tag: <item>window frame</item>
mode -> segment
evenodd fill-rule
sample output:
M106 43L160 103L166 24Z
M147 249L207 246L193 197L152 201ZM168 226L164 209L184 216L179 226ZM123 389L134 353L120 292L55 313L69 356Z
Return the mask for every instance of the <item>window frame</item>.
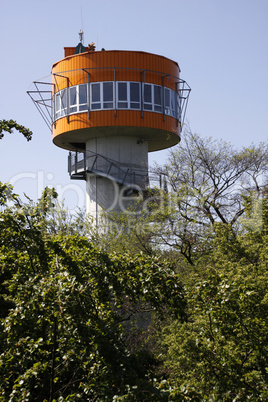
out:
M153 99L153 84L147 83L143 83L143 110L146 111L153 111L154 100ZM152 101L145 100L145 87L148 88L149 86L150 90L150 100Z
M119 110L141 110L141 84L140 82L130 81L117 81L116 84L116 91L117 95L116 104L116 108ZM123 84L126 85L126 98L124 99L119 99L120 88L118 87ZM138 89L138 100L133 99L132 96L132 92L131 88L133 84L137 85ZM138 107L133 107L135 105ZM123 104L125 105L127 106L123 106Z
M101 83L99 82L92 82L94 83L90 83L90 110L93 111L97 110L101 110ZM98 93L98 99L94 100L93 99L96 95L96 94L93 88L95 87L95 88L99 88ZM95 106L97 107L94 107Z
M87 102L88 96L88 85L86 84L81 84L77 86L78 88L78 95L77 100L79 101L78 106L78 110L79 112L83 112L88 110L88 100ZM85 95L85 101L86 102L80 103L80 91L82 95L82 87L83 88L85 89L85 93L83 95Z
M78 86L73 86L69 88L69 106L70 114L73 114L78 112L79 110L79 93ZM72 101L71 93L73 89L75 93L75 101L74 103L70 102ZM71 110L74 109L76 110Z
M181 117L180 100L178 92L166 87L152 83L131 81L104 81L100 82L83 83L65 88L55 93L53 97L53 108L54 112L53 117L55 121L62 117L66 117L69 110L69 115L88 111L109 110L141 110L141 104L144 110L142 111L159 113L173 117L180 121ZM125 98L120 99L121 85L125 84ZM94 100L94 86L99 89L98 99ZM106 99L105 92L105 87L110 87L111 94ZM83 103L80 103L80 97L84 88ZM149 95L149 99L145 97L145 91L148 91L146 96ZM131 89L136 87L136 93ZM72 98L76 101L72 103Z
M163 86L159 85L158 85L153 84L153 110L154 112L163 113ZM158 94L160 99L160 103L156 103L156 90L159 90L159 94Z
M90 109L91 111L102 110L114 110L115 103L115 99L114 81L105 81L101 82L94 82L90 83ZM110 100L105 100L105 95L104 90L105 86L110 84L111 85L112 91L112 99ZM94 101L93 99L94 91L93 89L94 85L99 86L99 100ZM96 107L93 106L95 105Z

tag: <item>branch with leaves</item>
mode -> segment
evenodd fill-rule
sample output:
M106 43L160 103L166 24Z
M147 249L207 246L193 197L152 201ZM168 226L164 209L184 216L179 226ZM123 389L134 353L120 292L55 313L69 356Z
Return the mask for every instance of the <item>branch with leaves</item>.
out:
M12 120L0 120L0 139L2 139L4 137L4 133L13 133L13 131L14 129L19 132L25 137L27 141L30 141L32 138L32 131L22 125L18 124L16 121Z

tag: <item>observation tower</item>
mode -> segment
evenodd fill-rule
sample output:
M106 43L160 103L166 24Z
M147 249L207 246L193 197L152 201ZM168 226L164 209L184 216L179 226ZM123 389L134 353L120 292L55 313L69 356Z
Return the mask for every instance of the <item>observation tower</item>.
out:
M84 47L81 33L81 41L77 46L64 48L64 58L52 65L51 82L34 81L32 89L28 92L52 133L54 144L69 151L68 162L68 169L71 179L81 179L86 181L86 201L87 213L97 218L101 209L109 211L124 211L129 205L128 196L134 192L144 193L148 187L148 152L158 151L176 145L180 140L180 135L190 89L187 83L180 78L180 69L178 63L160 55L139 51L102 50L97 52L93 43Z

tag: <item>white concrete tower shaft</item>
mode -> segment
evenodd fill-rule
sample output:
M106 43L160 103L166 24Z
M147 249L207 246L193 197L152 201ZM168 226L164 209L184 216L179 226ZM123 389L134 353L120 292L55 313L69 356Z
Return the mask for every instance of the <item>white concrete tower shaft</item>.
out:
M148 161L148 141L143 141L136 137L124 136L105 137L100 137L91 139L86 142L86 154L95 156L95 163L92 172L86 174L86 205L87 213L97 219L100 217L101 211L109 211L124 212L131 204L131 199L128 195L133 189L137 193L141 193L145 188L147 183Z

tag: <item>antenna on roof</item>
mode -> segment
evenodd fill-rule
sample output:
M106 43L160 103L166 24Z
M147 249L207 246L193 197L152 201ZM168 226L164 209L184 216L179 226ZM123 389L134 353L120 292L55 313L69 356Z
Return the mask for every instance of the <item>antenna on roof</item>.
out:
M82 29L81 28L79 33L80 41L83 45L83 37L84 33Z
M84 38L83 25L83 14L82 5L81 8L81 28L79 34L80 40L80 42L83 46L84 42Z

